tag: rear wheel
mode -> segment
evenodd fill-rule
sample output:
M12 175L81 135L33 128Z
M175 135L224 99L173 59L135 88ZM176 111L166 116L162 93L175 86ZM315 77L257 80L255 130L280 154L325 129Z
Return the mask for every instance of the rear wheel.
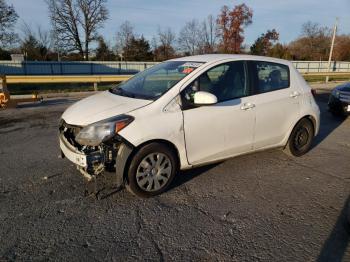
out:
M166 190L171 183L178 170L178 161L175 152L170 148L164 144L158 143L151 143L141 148L133 157L130 164L128 172L128 178L127 189L134 194L140 197L151 197L160 194Z
M311 146L312 141L314 134L314 130L312 122L308 119L304 118L304 119L300 120L294 128L291 134L287 144L284 150L287 154L298 157L303 155L307 152L308 152Z

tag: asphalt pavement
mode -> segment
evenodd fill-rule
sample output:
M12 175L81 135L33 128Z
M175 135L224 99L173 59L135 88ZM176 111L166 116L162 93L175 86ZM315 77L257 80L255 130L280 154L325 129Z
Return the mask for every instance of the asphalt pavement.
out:
M59 159L58 134L58 121L63 111L77 99L73 97L47 99L41 104L23 104L19 108L0 111L0 260L11 261L33 260L38 261L137 261L141 260L156 261L307 261L350 261L349 235L346 220L350 189L350 118L335 118L326 110L327 94L321 94L316 97L322 113L320 134L316 137L311 151L303 157L295 158L287 156L279 149L256 153L235 158L216 164L183 172L177 176L171 189L162 195L149 199L140 199L123 190L116 192L111 191L98 198L93 194L86 194L87 184L74 166L67 160Z

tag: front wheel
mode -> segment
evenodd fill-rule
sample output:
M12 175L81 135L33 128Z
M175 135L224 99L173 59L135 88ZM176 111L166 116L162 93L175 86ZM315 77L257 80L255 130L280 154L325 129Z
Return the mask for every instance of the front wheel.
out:
M284 150L287 154L298 157L303 155L307 152L308 152L311 146L312 141L314 134L314 130L313 125L309 119L303 118L305 119L300 120L294 128L291 134L287 144Z
M151 197L160 194L166 190L171 183L178 170L178 161L174 151L164 144L156 143L151 143L141 148L133 157L130 163L128 173L127 189L132 193L140 197Z

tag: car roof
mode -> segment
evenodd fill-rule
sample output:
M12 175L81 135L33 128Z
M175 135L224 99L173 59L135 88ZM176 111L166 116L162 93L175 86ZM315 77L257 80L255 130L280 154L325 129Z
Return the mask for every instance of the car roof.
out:
M235 60L254 60L272 62L281 63L290 65L291 64L289 61L281 59L262 56L258 56L241 54L208 54L204 55L201 55L189 56L178 58L173 59L170 61L184 61L199 62L210 63L217 62L222 60L226 60L230 59Z

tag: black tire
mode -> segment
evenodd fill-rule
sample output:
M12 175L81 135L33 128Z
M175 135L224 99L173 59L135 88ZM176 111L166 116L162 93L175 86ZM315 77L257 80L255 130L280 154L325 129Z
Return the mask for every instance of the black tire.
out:
M333 116L338 117L345 117L346 115L346 113L344 109L329 109L329 110Z
M130 192L139 197L146 198L158 195L162 193L167 190L173 179L177 173L179 168L178 160L176 156L176 152L169 147L165 144L159 143L150 143L140 148L132 158L127 172L127 182L126 187ZM157 184L162 186L159 190L155 190L155 181L151 182L153 183L153 187L152 191L148 191L141 187L138 181L142 180L147 177L142 175L141 179L137 177L137 172L143 167L139 164L149 156L154 154L158 154L165 156L170 161L170 165L171 170L167 176L168 180L162 184ZM157 174L152 174L154 167L151 172L143 170L143 172L147 172L148 176L158 177L158 173L161 171L157 171ZM147 181L145 186L151 184ZM160 183L160 180L157 181ZM149 163L149 161L145 161Z
M292 131L287 144L284 150L288 155L294 156L298 157L303 155L308 152L311 146L312 140L314 136L314 128L312 123L311 120L310 120L306 118L302 118L296 125Z

